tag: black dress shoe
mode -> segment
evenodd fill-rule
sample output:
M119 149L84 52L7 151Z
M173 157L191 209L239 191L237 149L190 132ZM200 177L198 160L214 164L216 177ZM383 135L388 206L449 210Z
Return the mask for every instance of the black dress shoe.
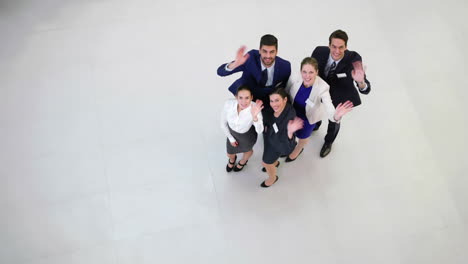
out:
M226 165L226 170L227 172L231 172L233 170L234 166L233 167L229 167L229 164L234 165L237 158L237 156L235 156L235 158L233 162L230 161L230 159L228 159L228 163L230 163Z
M332 144L330 143L324 143L324 144L320 152L320 157L324 158L325 157L331 152Z
M235 167L234 165L233 170L236 172L238 172L242 170L246 164L247 164L248 160L243 164L241 164L239 160L239 162ZM238 167L239 165L240 167L240 168Z
M269 186L265 184L265 181L261 183L263 184L259 185L264 188L267 188L271 186L277 182L279 178L276 174L276 180L270 185Z
M295 159L292 159L288 156L285 161L286 162L290 162L294 161L299 157L302 152L303 152L304 148L302 148L302 149L298 155Z
M262 172L266 172L266 168L264 166L262 169ZM278 160L278 164L274 167L279 167L280 163Z

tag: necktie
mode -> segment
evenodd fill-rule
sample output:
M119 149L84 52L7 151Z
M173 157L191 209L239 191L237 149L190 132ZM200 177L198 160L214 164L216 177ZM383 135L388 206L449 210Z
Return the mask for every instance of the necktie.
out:
M333 62L328 71L327 80L326 80L328 84L331 84L335 82L335 76L336 78L335 74L336 64L337 63Z
M333 78L335 73L336 65L335 61L334 60L329 70L327 77L327 79L331 79Z
M262 72L261 80L260 81L260 85L265 87L268 80L268 73L267 69L264 69Z

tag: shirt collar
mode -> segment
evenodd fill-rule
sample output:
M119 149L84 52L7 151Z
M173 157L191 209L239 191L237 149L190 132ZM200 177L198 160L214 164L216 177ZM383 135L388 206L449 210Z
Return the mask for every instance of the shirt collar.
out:
M262 71L266 69L274 69L274 68L276 61L277 60L274 61L272 65L268 68L265 67L262 62L260 58L261 68Z
M330 53L329 56L328 60L327 65L331 65L334 61L336 64L337 66L339 63L343 58L339 59L341 60L335 61L332 57Z

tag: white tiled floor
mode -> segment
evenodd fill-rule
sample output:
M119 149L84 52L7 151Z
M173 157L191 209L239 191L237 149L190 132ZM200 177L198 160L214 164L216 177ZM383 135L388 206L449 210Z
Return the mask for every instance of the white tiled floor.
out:
M0 2L0 211L0 263L10 264L245 263L299 263L468 264L468 187L466 150L467 118L464 105L468 95L466 72L468 25L465 21L468 5L462 1L340 1L328 2L306 1L180 1L176 3L144 0L10 1ZM260 170L262 139L254 148L255 152L244 172L225 173L224 137L219 127L219 112L224 100L231 97L226 88L236 77L219 78L215 68L232 58L240 44L256 49L261 35L273 32L279 39L279 55L291 61L294 69L318 45L326 45L329 33L339 27L350 34L349 48L361 52L374 89L343 122L342 130L330 156L324 159L318 157L325 130L319 130L298 160L279 167L280 182L266 191L258 186L266 177Z

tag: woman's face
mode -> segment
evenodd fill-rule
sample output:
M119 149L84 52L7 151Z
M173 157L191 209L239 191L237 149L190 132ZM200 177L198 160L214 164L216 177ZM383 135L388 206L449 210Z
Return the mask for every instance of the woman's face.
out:
M274 112L279 113L277 112L282 112L286 104L287 100L287 97L283 98L278 94L271 94L270 97L270 105L274 111Z
M312 65L308 64L304 64L302 67L301 72L301 74L303 81L305 87L309 87L313 85L314 82L317 75L317 70Z
M250 92L246 90L242 90L238 92L236 96L238 104L241 110L248 108L250 105L252 100L252 96Z

